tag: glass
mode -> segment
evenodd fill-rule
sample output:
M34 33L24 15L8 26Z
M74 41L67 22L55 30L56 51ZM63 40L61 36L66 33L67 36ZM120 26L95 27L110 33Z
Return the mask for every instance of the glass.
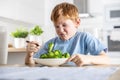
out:
M7 35L8 37L7 30L5 27L1 26L0 27L0 64L7 64L8 52L8 38Z

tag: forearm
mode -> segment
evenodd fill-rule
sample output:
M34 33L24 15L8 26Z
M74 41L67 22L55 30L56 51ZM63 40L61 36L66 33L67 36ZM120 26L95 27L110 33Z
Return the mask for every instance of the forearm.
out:
M35 61L33 60L33 56L29 54L26 54L25 60L25 64L35 64ZM32 54L32 53L31 52L31 54Z
M88 56L90 55L87 56L90 64L110 64L110 60L108 56L104 55L101 55L97 56L99 55L95 56L90 56L92 55Z

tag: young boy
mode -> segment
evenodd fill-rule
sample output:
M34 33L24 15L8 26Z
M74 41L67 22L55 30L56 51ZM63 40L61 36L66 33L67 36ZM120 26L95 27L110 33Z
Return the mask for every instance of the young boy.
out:
M53 21L57 35L59 36L52 39L47 42L46 42L44 46L40 48L40 47L35 45L36 43L37 42L32 42L28 43L27 48L27 54L25 59L25 63L28 64L35 64L35 62L32 57L39 58L40 55L47 52L48 48L47 44L48 45L51 41L52 42L54 43L54 47L53 50L57 50L58 49L62 51L63 53L65 52L69 52L71 56L67 61L69 62L73 62L78 66L89 64L107 64L109 63L109 59L107 55L106 54L107 48L102 45L99 41L99 40L94 37L88 33L84 32L79 32L77 31L78 27L80 24L80 20L78 10L75 5L68 3L64 2L57 5L53 10L51 16L51 20ZM90 55L87 54L89 53ZM38 53L35 53L36 52Z

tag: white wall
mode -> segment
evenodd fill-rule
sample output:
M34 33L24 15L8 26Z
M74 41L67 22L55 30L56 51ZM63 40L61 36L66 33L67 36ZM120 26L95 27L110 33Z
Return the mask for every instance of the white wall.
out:
M120 3L120 0L88 0L88 7L89 13L91 13L93 15L104 15L104 7L109 4L111 4Z
M44 16L45 18L44 11L45 13L44 9L45 11L44 6L44 1L42 0L34 0L36 1L30 0L0 0L0 27L5 26L8 30L9 43L13 43L13 39L10 35L10 32L14 31L17 28L21 27L25 27L29 29L36 25L40 25L42 28L44 25L44 18L45 20Z
M42 25L44 22L44 10L45 10L43 6L44 6L44 1L40 0L33 0L35 1L31 0L0 0L0 16L5 17L16 20L25 21L23 22L28 22L36 24L38 24Z
M55 29L54 31L54 26L50 19L51 12L55 5L57 5L57 4L65 1L67 2L71 2L72 4L73 0L33 0L35 1L31 0L0 0L0 20L1 26L6 26L8 28L9 32L13 31L17 27L23 26L27 26L29 28L34 25L36 25L36 24L41 26L44 32L43 34L43 38L44 42L45 42L50 39L56 36Z
M31 28L35 25L35 24L23 22L24 21L17 21L15 20L2 17L0 17L0 27L5 27L7 29L8 33L8 43L13 43L14 41L13 42L13 37L11 36L10 35L11 32L14 31L16 31L14 30L20 27L24 27L29 30Z

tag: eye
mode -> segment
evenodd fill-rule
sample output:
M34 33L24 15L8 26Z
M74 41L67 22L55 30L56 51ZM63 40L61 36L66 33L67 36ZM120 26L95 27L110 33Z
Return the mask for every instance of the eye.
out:
M55 28L59 28L59 26L55 26Z
M68 25L64 24L61 26L65 27Z

